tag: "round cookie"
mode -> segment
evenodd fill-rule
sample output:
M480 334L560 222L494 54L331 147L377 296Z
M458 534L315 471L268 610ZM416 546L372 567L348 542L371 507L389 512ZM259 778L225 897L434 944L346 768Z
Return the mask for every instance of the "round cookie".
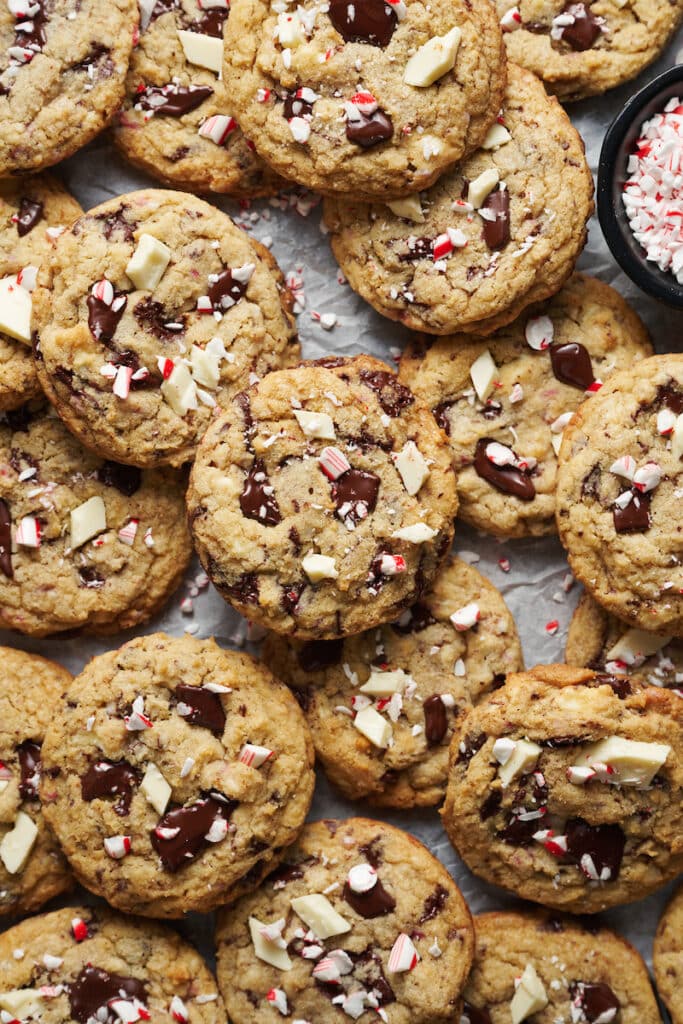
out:
M580 913L591 913L644 897L676 876L683 867L683 850L679 841L683 824L683 702L675 693L658 688L636 689L624 676L607 676L562 665L550 665L509 676L504 687L479 703L462 718L452 740L448 788L443 813L443 825L460 856L475 874L518 895L550 907Z
M473 567L457 558L447 563L418 604L403 613L396 622L343 640L295 642L269 634L262 655L274 673L294 688L307 717L318 757L332 782L348 799L369 799L375 805L389 807L433 806L443 800L447 777L448 747L458 716L485 693L501 685L506 674L523 667L522 654L513 618L496 588ZM382 715L384 733L372 739L366 732L367 708L371 718Z
M192 554L185 518L181 477L168 470L142 471L93 456L78 443L52 411L33 410L26 406L0 419L0 519L0 624L36 637L81 628L94 633L112 633L144 623L161 607L180 582Z
M88 1020L109 1024L119 1021L151 1020L166 1024L225 1024L225 1010L213 977L199 953L170 929L153 922L118 915L98 907L69 907L22 921L0 936L0 1007L9 1018L39 1020L45 1024L87 1024Z
M232 97L222 77L213 70L188 59L182 39L190 49L193 44L216 49L219 68L229 5L204 7L196 0L150 0L143 15L139 43L133 52L126 84L126 99L115 124L114 139L121 152L134 164L155 177L173 186L199 192L229 193L234 196L271 195L285 184L256 154L252 143L242 134L232 114Z
M581 138L558 103L531 73L509 64L507 88L498 130L489 147L479 149L424 194L391 206L327 198L323 214L330 233L333 252L352 288L380 313L415 330L441 335L462 332L487 335L516 319L527 306L553 295L570 275L586 240L586 223L593 210L593 185Z
M660 920L654 942L653 955L653 964L657 989L670 1014L673 1024L683 1024L683 998L681 992L681 978L683 978L683 888L679 888L668 904Z
M631 680L642 685L669 687L683 694L683 641L679 638L650 633L630 627L600 607L589 595L584 593L581 597L569 625L565 655L566 663L615 674L627 673Z
M466 988L462 1024L510 1024L511 1007L528 1007L534 1024L597 1024L597 1020L619 1024L660 1024L660 1017L646 966L636 949L618 935L605 928L582 928L576 920L554 916L544 912L510 913L493 912L474 917L476 946L474 966ZM525 981L535 976L541 984L535 1011L525 998L528 990ZM515 986L521 976L521 986Z
M360 632L395 618L427 589L451 544L457 503L455 481L445 436L431 415L384 364L366 355L350 359L333 357L271 374L238 396L212 424L200 444L188 492L188 517L196 548L205 569L223 596L249 619L275 631L302 639L328 639Z
M565 103L601 93L635 77L661 53L683 17L683 2L678 0L662 3L657 0L590 0L574 3L563 0L496 0L496 8L505 32L508 57L538 75L549 89Z
M233 0L225 38L224 75L235 116L262 156L281 175L322 193L370 197L399 197L431 185L445 169L479 146L500 109L506 77L504 48L495 10L464 0L429 7L416 0L364 0L357 8L343 0L306 0L290 12L284 4L273 8L268 0Z
M43 747L44 773L41 794L46 813L80 882L119 909L155 917L181 917L188 911L208 911L254 888L267 872L277 865L298 834L309 808L314 784L312 742L302 713L292 695L258 662L244 654L221 650L213 641L154 634L131 641L118 650L94 658L75 681L47 733Z
M484 341L461 334L437 339L427 336L414 337L401 357L399 379L409 384L420 400L430 407L449 437L458 476L459 517L477 528L502 537L537 536L555 533L555 493L558 451L564 425L589 392L615 370L629 367L637 360L653 353L644 325L617 292L599 280L577 273L549 303L528 312ZM486 456L489 450L510 462L501 466Z
M41 657L1 646L2 684L0 688L0 915L30 913L53 897L70 889L72 882L67 863L44 819L38 792L41 767L41 746L46 728L57 709L63 692L67 689L72 677L66 669Z
M282 1014L310 1022L352 1018L390 1020L392 1024L434 1024L458 1020L462 992L472 960L474 940L470 912L452 877L422 844L406 833L381 822L353 817L345 821L327 820L307 825L282 866L255 892L218 917L218 983L232 1024L278 1024Z
M292 299L271 253L236 227L227 215L190 194L160 190L145 190L114 198L88 212L59 238L52 262L41 270L34 296L36 366L41 385L70 429L93 451L127 464L144 467L166 464L177 466L192 458L198 441L219 407L224 405L251 380L297 360L299 353L292 313Z
M131 0L32 0L27 4L4 5L0 15L0 178L16 173L42 169L67 158L97 135L112 118L124 95L124 83L138 22L137 4Z
M683 355L670 354L651 357L612 376L595 397L582 405L563 436L557 487L557 522L561 543L566 547L571 569L599 604L634 627L683 636L683 569L681 565L681 481L683 466Z
M81 208L57 180L47 175L0 181L0 278L17 275L27 267L36 267L52 252L57 235L82 212ZM41 393L32 358L30 339L21 341L0 329L0 412L18 407ZM26 286L32 285L31 272L21 276ZM23 334L26 324L16 325L17 333Z

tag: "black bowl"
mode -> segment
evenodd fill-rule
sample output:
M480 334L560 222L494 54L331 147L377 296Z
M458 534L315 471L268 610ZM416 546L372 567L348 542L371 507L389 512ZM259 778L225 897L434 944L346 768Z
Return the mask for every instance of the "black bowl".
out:
M672 273L661 271L655 263L646 260L644 251L632 234L622 199L623 187L627 177L627 159L633 152L643 123L656 113L662 110L671 98L679 96L683 99L683 65L678 65L661 74L631 98L609 127L603 143L599 163L597 201L599 219L605 237L614 257L629 277L645 292L676 308L683 308L683 285L679 284Z

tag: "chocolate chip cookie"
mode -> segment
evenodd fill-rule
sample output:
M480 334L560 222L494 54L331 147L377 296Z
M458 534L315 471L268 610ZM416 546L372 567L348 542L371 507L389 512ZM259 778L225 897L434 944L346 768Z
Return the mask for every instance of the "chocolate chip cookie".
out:
M681 539L683 476L683 355L670 354L651 357L613 376L591 400L583 404L566 431L560 454L557 490L557 521L560 538L567 551L572 570L599 604L630 625L671 635L683 636L683 543Z
M518 895L553 908L589 914L643 897L677 876L683 866L680 838L683 821L682 801L683 702L674 692L657 688L639 688L623 676L600 675L590 670L550 664L508 677L505 686L482 701L461 720L451 745L449 783L443 814L444 827L460 856L475 874Z
M681 980L683 976L683 888L679 888L668 904L660 920L654 942L653 957L653 964L656 982L659 993L671 1016L673 1024L681 1024L683 1020L683 999L681 995Z
M191 195L163 190L145 190L114 198L88 212L58 239L51 265L42 268L34 296L36 366L41 385L70 429L93 451L127 464L144 467L168 464L177 466L192 458L198 441L217 410L252 381L299 358L290 295L271 253L237 228L226 214Z
M458 1020L463 989L472 960L474 942L471 917L463 897L446 869L415 838L384 823L357 818L344 821L328 820L307 825L281 867L262 884L259 890L218 916L218 982L233 1024L277 1024L283 1016L300 1021L329 1021L333 1019L378 1019L396 1024L430 1024Z
M38 1020L48 1024L99 1022L105 1024L150 1020L166 1024L225 1024L225 1010L213 977L200 955L173 931L155 923L117 915L98 907L68 907L26 920L0 935L0 1008L8 1020Z
M62 695L71 681L70 672L58 665L39 656L0 646L2 667L0 693L0 914L25 914L34 911L51 898L70 889L72 882L67 863L43 816L39 796L39 785L41 770L41 747L45 730L56 711Z
M522 668L522 654L514 622L498 590L473 567L457 558L448 562L418 604L404 612L394 623L343 640L296 642L269 634L262 655L274 673L293 687L309 721L318 757L332 782L348 799L369 799L375 805L390 807L432 806L443 800L447 777L448 746L458 717L484 694L501 685L506 674Z
M485 341L461 334L439 339L416 335L402 355L399 376L431 410L449 437L458 476L459 516L475 527L500 536L538 536L555 532L555 497L557 458L564 428L580 404L615 370L626 368L652 352L647 332L639 318L614 289L595 279L577 273L549 303L525 312L520 318Z
M263 876L279 863L303 824L313 792L313 748L303 714L291 694L259 663L246 655L220 649L213 641L154 634L131 641L118 650L94 658L75 681L47 733L43 747L42 801L47 815L79 880L118 909L155 917L180 917L189 910L207 911L255 888Z
M307 0L293 8L285 3L273 6L266 0L233 0L225 37L224 75L235 118L255 144L257 152L285 177L325 194L342 193L356 197L398 197L430 186L444 170L481 144L500 109L506 77L504 47L496 13L489 5L460 0L429 7L416 0L365 0L356 6L343 0Z
M202 564L223 596L248 618L276 632L304 639L329 639L367 630L395 618L427 589L450 546L457 503L455 481L446 438L432 416L384 364L366 355L351 359L332 357L274 373L235 397L207 431L199 448L188 492L188 518Z
M143 471L96 457L82 447L53 412L25 406L0 418L0 589L0 624L36 637L80 628L95 633L111 633L145 623L163 604L181 581L192 552L184 514L182 478L168 469Z
M331 235L332 250L351 286L380 313L415 330L442 335L462 332L486 335L511 322L530 305L555 293L570 275L586 240L586 223L593 209L593 186L581 139L557 101L549 97L535 75L509 64L507 88L500 117L481 147L426 192L389 205L331 198L325 201L324 218Z
M56 179L45 175L0 181L0 411L16 408L41 393L31 354L30 318L31 314L31 292L35 282L35 272L43 260L51 254L58 236L83 210ZM18 284L24 287L21 292L16 291Z

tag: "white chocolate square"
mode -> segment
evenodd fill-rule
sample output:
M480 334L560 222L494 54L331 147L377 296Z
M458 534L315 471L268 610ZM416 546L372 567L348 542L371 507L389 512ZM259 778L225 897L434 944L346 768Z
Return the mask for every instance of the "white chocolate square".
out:
M150 234L144 233L140 236L135 250L124 271L138 290L154 291L164 274L171 259L172 253L169 247Z
M223 39L194 32L178 30L178 35L187 61L193 65L205 68L218 74L222 72L223 52Z
M147 800L159 815L164 815L172 794L172 788L156 765L150 762L147 766L145 773L141 782L140 787Z
M538 1012L546 1007L549 1001L544 987L532 964L527 964L518 985L510 1005L512 1024L519 1024L531 1015Z
M286 949L267 939L262 933L267 926L254 917L249 917L249 927L255 954L258 958L279 970L286 971L292 969L292 962Z
M316 893L292 899L291 904L293 910L315 934L318 939L325 940L333 936L346 933L351 930L351 926L334 908L325 895Z
M354 727L374 745L379 749L387 749L393 733L390 723L371 706L359 710L353 721Z
M22 342L27 345L31 345L31 324L32 300L30 292L17 283L16 274L0 279L0 331L8 335L15 340Z
M76 549L103 531L107 529L106 510L102 496L94 496L70 512L70 545L72 549Z
M443 36L435 36L422 46L416 52L407 62L404 74L404 82L409 85L421 88L427 88L454 68L456 59L461 40L461 30L456 26Z
M307 437L328 440L334 440L336 436L333 420L328 414L320 412L314 412L301 409L294 409L293 412L302 431Z
M542 751L539 745L524 739L515 741L515 747L505 763L500 765L497 773L504 789L519 775L527 773L534 768Z
M27 861L35 843L38 833L37 827L31 818L24 811L18 811L13 829L5 834L0 845L0 859L9 874L17 874L21 872Z
M470 367L470 376L479 400L484 403L492 391L497 372L497 367L489 351L485 350L478 357Z

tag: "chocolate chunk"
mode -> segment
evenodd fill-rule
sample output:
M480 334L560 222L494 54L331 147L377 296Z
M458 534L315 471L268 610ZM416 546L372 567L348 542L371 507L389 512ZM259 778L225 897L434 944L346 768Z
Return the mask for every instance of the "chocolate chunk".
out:
M561 38L574 50L581 52L591 48L601 33L599 20L595 17L586 3L570 3L565 6L562 13L574 16L574 22L562 28Z
M584 478L581 487L581 497L590 497L600 501L600 486L602 474L599 464L595 464Z
M580 817L568 820L565 829L567 841L567 857L580 866L583 856L589 856L599 878L604 868L609 871L609 881L615 881L619 875L625 844L625 835L620 826L615 824L592 826Z
M233 272L229 267L217 275L211 275L210 283L208 289L208 295L215 311L223 312L237 303L246 293L248 281L241 281L233 276Z
M381 479L375 473L352 469L348 470L332 484L332 496L338 511L344 520L349 519L354 524L365 518L375 508Z
M393 418L398 417L403 409L414 403L415 399L409 389L399 383L395 375L389 372L381 371L362 370L360 374L361 381L378 395L379 402L384 412Z
M170 872L175 872L196 858L209 842L206 837L215 821L228 820L230 814L237 805L237 801L219 799L210 794L186 806L173 808L161 817L156 827L150 834L152 845L158 854L163 867ZM162 829L170 832L170 838L164 838Z
M491 791L480 808L480 819L485 822L498 811L502 802L502 791L499 789Z
M297 90L296 92L287 94L284 100L283 111L283 115L288 121L295 117L304 117L312 115L313 111L313 103L296 94L302 90Z
M168 312L160 302L148 296L137 303L133 310L133 314L140 325L162 341L169 341L183 337L185 328L185 319L183 315L177 316ZM168 329L167 324L181 324L181 329Z
M523 501L532 501L536 494L534 485L527 471L512 465L498 466L487 457L486 450L488 445L493 442L493 438L482 438L477 442L474 461L474 468L478 475L500 491L513 496Z
M533 842L533 835L542 827L539 823L540 819L536 818L529 820L522 817L518 814L513 813L510 817L506 826L496 834L505 844L523 847L531 846ZM526 813L521 810L521 814Z
M7 503L4 499L0 498L0 569L7 578L13 578L13 572L11 556L11 519L9 507Z
M468 735L461 743L457 759L457 763L469 763L471 760L484 744L487 738L486 734L480 734L477 736Z
M190 724L207 728L215 735L222 736L226 721L226 715L219 694L205 687L201 687L184 684L178 684L175 689L175 699L190 709L189 714L182 714L183 720Z
M595 382L590 355L586 348L580 343L569 343L561 345L554 345L550 347L550 355L553 372L557 380L570 386L586 391Z
M659 386L656 395L655 404L660 406L665 405L677 415L683 414L683 392L677 382L672 379L667 384Z
M94 217L94 220L102 222L102 230L105 237L110 242L114 236L120 234L125 241L133 242L135 238L133 229L136 223L126 219L124 212L128 209L126 205L122 205L119 209L114 212L107 214L101 214ZM77 233L77 229L74 229L74 233Z
M81 790L83 799L88 802L95 799L113 796L118 798L114 806L115 813L120 816L126 816L129 812L134 788L140 783L140 773L125 760L114 761L100 760L93 763L81 779Z
M179 0L157 0L157 1L152 10L150 18L150 24L165 13L169 13L180 8L180 4Z
M490 250L496 251L505 247L510 242L510 201L508 189L498 189L489 193L480 209L489 211L495 215L493 221L483 217L483 228L482 237Z
M234 401L242 413L244 424L243 432L245 445L248 450L252 450L251 440L255 431L255 427L251 410L250 400L249 395L243 391L235 395Z
M70 67L71 71L83 71L87 72L89 77L93 77L92 69L98 65L98 78L105 78L110 76L113 70L113 66L110 56L110 49L102 44L93 44L91 48L84 58Z
M125 496L130 497L138 491L142 481L142 474L140 468L119 464L107 459L97 471L97 479L106 486L113 487Z
M615 676L602 674L596 677L590 685L609 685L620 700L626 699L632 692L632 688L629 679L624 676Z
M433 255L433 239L425 236L417 237L411 236L407 242L408 248L406 252L402 252L399 256L400 262L415 262L424 259L432 259Z
M369 115L359 111L359 118L352 120L347 117L346 126L346 136L349 141L367 149L391 139L393 135L393 123L391 118L383 109L379 108Z
M108 305L91 293L87 296L88 317L88 324L92 335L96 340L106 343L112 340L126 307L128 297L115 290L113 304ZM122 299L121 304L116 301Z
M43 216L43 202L22 197L20 201L20 206L19 211L16 217L17 232L20 237L25 236L39 221Z
M631 501L624 508L614 505L613 510L613 517L614 527L617 533L645 532L651 527L650 508L650 493L632 493Z
M274 495L272 486L266 473L265 465L261 459L255 459L247 474L242 492L239 499L241 511L245 517L259 522L267 526L273 526L279 524L282 519L277 501Z
M426 605L418 602L405 612L401 616L397 621L392 624L392 629L399 634L404 635L419 632L436 622L429 609Z
M569 990L572 1001L582 1012L583 1017L589 1024L593 1024L605 1015L605 1020L612 1020L621 1007L619 999L607 983L587 983L579 981L570 982Z
M272 883L276 889L284 888L289 882L303 878L304 874L300 865L283 862L268 877L268 881Z
M305 587L305 583L295 583L283 587L281 602L283 608L287 613L292 614L295 612Z
M343 651L344 643L343 638L327 641L313 641L305 642L299 650L297 656L299 664L305 672L318 672L334 666L340 663Z
M492 1024L489 1011L485 1008L478 1009L474 1007L466 1001L464 1001L460 1024Z
M35 415L35 410L29 402L15 409L6 411L4 414L0 414L0 426L2 423L2 415L8 426L12 432L26 432Z
M380 1006L387 1005L395 1001L395 995L383 972L382 963L377 954L369 948L358 954L349 954L355 965L353 973L354 978L362 984L363 988L376 994Z
M240 575L234 584L224 584L223 587L228 594L236 600L249 604L258 604L259 596L259 591L258 578L255 573L251 572Z
M205 86L187 87L169 84L163 87L148 86L137 96L137 103L144 109L152 111L156 114L160 114L175 117L180 117L194 110L213 94L213 89Z
M453 403L449 401L446 401L441 403L431 411L438 424L449 437L451 433L451 426L449 414L451 409L452 409Z
M222 38L225 24L229 14L229 7L211 7L203 13L202 17L196 21L192 22L188 27L190 31L195 32L217 38Z
M356 0L355 4L347 0L331 0L329 7L329 17L334 27L341 35L346 42L362 42L379 47L386 47L390 41L398 22L397 15L390 5L383 0Z
M20 778L19 791L22 799L33 801L38 800L38 789L40 780L41 762L41 744L32 740L26 740L16 749L20 766Z
M70 983L67 987L72 1018L80 1024L85 1024L92 1019L106 1024L119 1019L109 1005L112 1000L121 998L122 994L131 999L136 999L144 1004L147 996L146 987L143 981L112 973L88 963L81 970L74 981Z
M366 843L359 846L359 853L363 855L371 866L377 869L382 862L382 855L383 845L381 835L376 835L373 839Z
M438 884L432 893L425 900L422 913L419 919L419 924L423 924L435 918L442 910L449 897L449 893L442 885Z
M373 919L390 913L395 909L396 903L395 899L387 891L378 877L374 886L366 892L358 893L353 891L348 882L344 885L343 895L346 902L361 916L366 919Z
M423 708L425 720L425 733L428 746L434 746L440 743L446 734L447 728L447 719L446 708L440 695L433 695L424 701Z

